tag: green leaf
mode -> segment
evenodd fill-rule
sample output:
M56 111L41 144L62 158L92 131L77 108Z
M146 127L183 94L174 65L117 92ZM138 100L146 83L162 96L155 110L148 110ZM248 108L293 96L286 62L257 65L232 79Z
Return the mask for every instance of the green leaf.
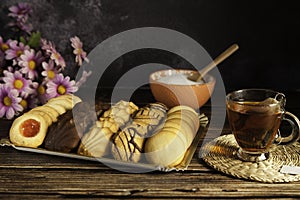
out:
M20 38L20 42L22 42L25 46L26 44L26 40L22 35Z
M30 39L29 37L28 45L32 48L37 48L40 44L41 33L39 32L35 32L37 33L32 33Z

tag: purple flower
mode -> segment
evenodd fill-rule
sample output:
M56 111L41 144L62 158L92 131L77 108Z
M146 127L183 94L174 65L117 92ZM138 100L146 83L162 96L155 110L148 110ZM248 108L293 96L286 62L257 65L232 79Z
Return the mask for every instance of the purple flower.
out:
M47 87L45 83L41 83L43 84L38 85L37 90L37 97L38 101L42 104L44 104L50 99L50 95L46 93Z
M27 98L31 95L29 95L25 93L24 92L22 96L21 94L21 100L19 104L23 107L23 110L26 110L28 107L28 103Z
M63 70L66 65L64 60L60 53L58 52L57 51L54 44L51 43L44 39L41 40L42 46L41 48L45 51L46 51L46 54L50 56L50 57L56 64L57 65L61 67L62 67Z
M21 99L20 104L23 108L24 110L22 111L29 109L31 109L37 106L38 104L38 100L36 92L33 93L35 94L29 94L23 93L23 95L21 95Z
M18 39L9 39L7 40L0 36L0 118L5 117L11 120L21 112L25 112L39 105L45 104L50 99L62 95L75 93L82 84L86 82L92 72L88 70L84 70L78 82L76 82L62 72L66 66L66 62L62 56L57 50L53 42L43 39L39 39L40 35L33 35L29 32L33 30L32 26L29 22L29 18L32 14L32 7L27 3L19 3L9 8L9 16L11 20L8 24L12 30L18 34ZM83 48L83 44L77 35L69 39L70 40L75 59L76 65L82 66L83 62L89 62L87 55Z
M92 71L87 72L87 71L84 70L80 79L78 79L80 80L76 82L76 86L79 88L82 84L86 82L87 78L92 74Z
M5 51L6 56L4 57L8 60L17 59L17 61L19 61L19 57L23 54L25 50L29 50L30 48L30 47L26 45L26 46L21 42L17 43L19 42L15 40L8 42L9 47L10 48Z
M9 9L10 13L7 15L12 17L16 20L8 25L13 26L15 26L19 28L19 29L28 33L30 33L32 29L32 25L27 23L28 18L32 11L31 7L26 3L19 3L15 6L11 6Z
M32 82L30 79L25 79L19 71L16 71L13 73L6 70L2 73L6 76L3 77L3 81L8 85L9 85L14 89L15 89L22 95L29 94L33 93L34 90L31 88Z
M63 67L62 68L63 70L66 65L65 62L63 58L60 54L61 53L58 53L55 49L51 54L50 58L55 61L56 65Z
M12 89L7 85L1 84L0 87L0 117L4 117L4 116L8 119L12 119L15 115L22 111L23 111L23 107L18 103L20 103L22 99L19 97L18 96L18 91L14 89Z
M26 20L31 13L32 13L32 9L29 4L20 2L16 5L10 7L9 9L10 13L7 15L18 19L22 18L26 18Z
M79 38L76 36L70 39L71 43L71 45L74 49L73 53L76 55L75 61L79 64L80 67L82 64L82 59L83 59L87 62L89 62L88 58L86 57L86 53L83 49L83 45Z
M58 74L57 75L53 80L48 82L46 86L47 86L47 88L46 92L49 96L49 98L51 98L66 94L77 92L78 88L75 84L75 82L74 80L70 81L70 77L64 77L62 73Z
M32 49L28 50L25 50L23 55L20 56L20 60L18 64L22 67L20 71L28 76L28 78L33 79L39 76L38 75L36 68L41 64L43 57L42 59L41 53L40 51L35 54L35 51Z
M26 23L26 20L25 19L21 19L19 20L14 23L13 23L9 25L16 26L21 30L30 34L33 28L31 24Z
M11 42L10 38L8 41L4 42L2 37L0 35L0 68L4 67L6 62L5 57L5 53L9 48L9 43ZM2 73L1 69L0 71L0 75Z
M43 61L42 66L44 70L45 71L42 71L41 75L45 77L45 81L53 80L55 77L59 72L60 71L56 69L54 65L54 63L51 59L49 62L50 63L44 62Z
M0 51L5 52L8 48L9 50L9 47L8 42L10 41L4 42L2 37L0 35Z
M54 49L54 46L51 42L46 40L47 39L42 38L41 39L40 44L41 42L41 47L49 56L51 53L53 47Z

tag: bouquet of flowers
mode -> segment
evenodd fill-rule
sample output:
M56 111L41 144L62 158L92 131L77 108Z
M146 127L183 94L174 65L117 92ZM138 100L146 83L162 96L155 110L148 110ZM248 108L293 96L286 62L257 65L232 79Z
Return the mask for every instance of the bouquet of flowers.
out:
M11 119L23 112L45 103L51 98L59 96L64 94L73 93L77 91L79 87L92 72L84 71L80 79L77 83L69 77L64 75L63 72L66 66L66 62L60 53L56 50L55 46L52 42L42 38L40 32L32 32L32 25L28 23L28 19L32 12L30 5L25 3L19 3L10 7L8 16L12 18L12 22L8 24L14 32L18 33L18 38L7 38L0 36L0 118L4 118ZM75 57L75 61L78 66L82 65L83 61L89 62L86 53L83 49L83 45L79 38L76 36L70 39L71 44Z

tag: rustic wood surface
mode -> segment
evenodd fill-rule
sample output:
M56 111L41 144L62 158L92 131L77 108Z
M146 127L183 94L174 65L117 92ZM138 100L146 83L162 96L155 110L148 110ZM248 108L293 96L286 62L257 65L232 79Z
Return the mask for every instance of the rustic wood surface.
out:
M280 184L268 184L239 179L223 174L207 166L202 160L198 158L198 148L187 170L178 172L154 172L135 174L137 173L127 173L112 169L98 162L86 161L47 155L25 152L16 150L11 147L0 147L0 199L78 199L109 198L115 199L119 198L128 197L139 199L154 198L164 199L165 198L180 199L189 198L193 199L200 198L206 198L251 199L280 198L289 199L300 198L300 182L295 182ZM299 113L296 104L289 103L289 111ZM226 134L231 133L226 123L221 133ZM4 138L8 134L0 130L0 136ZM204 111L209 116L209 108L205 107ZM294 101L298 95L292 95ZM4 129L4 123L1 123L1 129Z

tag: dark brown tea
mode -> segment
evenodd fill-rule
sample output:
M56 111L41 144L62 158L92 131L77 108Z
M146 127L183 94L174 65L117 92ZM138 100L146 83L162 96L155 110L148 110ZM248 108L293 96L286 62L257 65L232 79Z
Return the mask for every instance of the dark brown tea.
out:
M274 98L270 100L275 102L269 105L265 104L265 101L261 102L232 102L227 104L227 109L228 119L232 130L236 140L239 145L244 151L256 153L260 152L262 153L266 151L274 141L276 135L280 125L283 113L278 103Z

